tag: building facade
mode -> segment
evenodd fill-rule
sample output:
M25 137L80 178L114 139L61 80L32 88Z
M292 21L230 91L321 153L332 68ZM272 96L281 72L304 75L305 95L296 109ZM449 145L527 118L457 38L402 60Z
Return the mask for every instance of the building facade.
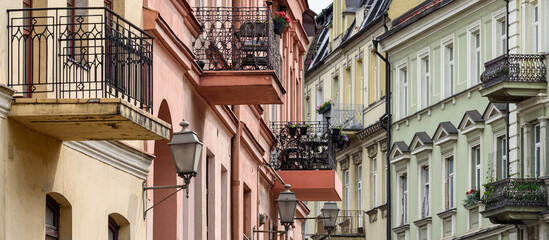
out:
M341 128L349 141L336 152L337 172L342 182L342 201L337 203L340 210L336 228L329 233L333 239L384 239L386 235L384 230L386 226L386 168L385 160L386 144L385 131L382 126L382 116L385 112L385 71L381 59L375 55L371 40L384 32L382 19L387 10L389 1L335 1L323 11L317 17L318 30L305 60L304 111L304 119L322 121L326 118L317 112L316 107L329 100L333 101L330 123L332 127ZM315 239L324 239L327 234L321 220L308 220L305 236ZM321 216L322 202L308 202L311 217Z
M541 21L538 15L546 7L542 1L509 1L508 12L504 1L425 1L409 11L401 14L389 14L388 31L378 38L381 49L389 54L391 70L391 130L392 144L389 156L391 163L391 211L393 239L547 239L544 211L548 208L542 168L544 155L541 151L544 121L542 107L531 109L529 104L544 98L546 89L546 66L544 60ZM392 1L390 8L402 1ZM535 74L524 75L528 70ZM509 47L511 55L506 56Z
M2 22L8 31L3 31L2 54L8 60L0 65L6 78L1 78L2 134L2 176L0 235L2 239L107 239L274 239L288 234L291 239L300 239L302 220L297 220L288 233L279 223L276 199L284 183L290 183L299 200L311 185L299 185L300 177L286 176L270 163L277 138L271 122L301 120L301 87L304 55L309 40L303 22L312 21L307 1L154 1L128 0L66 1L26 0L2 5L4 16ZM168 143L181 120L188 121L204 146L197 176L191 179L187 194L177 189L142 190L144 186L152 187L184 184L177 176ZM310 198L317 200L329 200L340 197L340 184L335 172L325 187L333 196ZM284 10L290 21L284 30L274 29L273 13ZM295 217L306 217L310 209L299 202ZM209 21L211 16L223 18L227 21ZM324 177L311 172L312 178Z

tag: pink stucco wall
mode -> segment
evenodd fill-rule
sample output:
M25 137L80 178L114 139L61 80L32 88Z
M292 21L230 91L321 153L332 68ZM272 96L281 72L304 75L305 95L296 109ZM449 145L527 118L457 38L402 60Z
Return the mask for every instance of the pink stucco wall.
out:
M243 105L230 107L222 106L209 106L206 101L196 90L196 83L200 82L200 72L196 67L191 53L194 28L192 14L188 8L195 3L179 0L144 0L144 25L146 30L155 36L154 49L154 114L171 123L174 132L181 130L178 123L183 119L191 123L190 128L196 132L204 145L198 176L191 180L188 200L182 190L175 198L162 203L147 214L148 239L207 239L242 239L243 232L251 238L252 227L267 231L271 226L282 230L278 223L278 213L275 202L278 192L271 190L277 180L274 172L264 165L270 161L270 152L273 141L266 123L270 116L270 105L258 106ZM284 104L277 107L277 121L301 120L301 91L302 61L308 41L298 21L294 21L291 28L287 30L282 37L281 54L284 58L283 84L287 92L283 99ZM172 184L182 184L181 178L173 178L175 172L169 171L170 157L164 142L155 142L151 141L146 143L146 151L157 156L150 170L146 185L153 186ZM146 199L150 207L175 190L164 190L158 193L148 192ZM295 19L300 19L303 11L304 1L296 1L288 6L287 12L295 12ZM295 239L300 239L301 222L296 221L296 227L291 235ZM267 224L260 226L257 219L258 213L267 215ZM303 204L298 210L298 215L306 217L308 210ZM266 234L258 234L253 239L268 239ZM243 5L238 1L233 1L233 5Z

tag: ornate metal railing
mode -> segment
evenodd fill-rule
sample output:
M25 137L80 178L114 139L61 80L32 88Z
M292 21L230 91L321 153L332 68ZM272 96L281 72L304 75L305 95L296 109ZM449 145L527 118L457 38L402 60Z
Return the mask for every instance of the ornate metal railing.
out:
M305 128L293 127L288 126L288 122L271 122L271 129L277 140L277 144L275 150L272 155L272 164L276 170L331 170L336 168L335 159L335 148L327 122L299 122L303 125L309 125Z
M344 129L355 130L359 130L363 128L363 113L362 115L363 108L363 104L334 104L332 107L331 125L338 126Z
M153 104L153 76L152 72L153 48L153 38L141 29L109 9L96 7L98 8L43 8L8 10L8 84L25 97L86 98L102 98L115 97L124 99L140 108L151 111Z
M201 7L196 9L195 14L203 30L203 31L193 43L193 50L200 64L204 64L203 70L274 70L280 80L280 58L279 47L280 37L274 33L274 26L270 9L266 7Z
M335 236L351 235L358 236L365 235L364 226L365 216L365 212L361 210L340 210L337 217L336 226L332 231L331 229L330 235ZM327 235L327 231L324 227L324 219L320 219L323 217L321 214L317 220L317 230L313 237L313 239L317 239L314 236L318 236L316 237Z
M546 82L546 67L544 62L545 58L545 55L530 54L511 54L509 55L505 54L485 63L485 70L480 77L485 88L501 82Z
M515 207L547 207L547 198L544 180L540 179L507 178L487 184L482 200L485 205L485 210L490 210L501 207L506 207L510 206Z

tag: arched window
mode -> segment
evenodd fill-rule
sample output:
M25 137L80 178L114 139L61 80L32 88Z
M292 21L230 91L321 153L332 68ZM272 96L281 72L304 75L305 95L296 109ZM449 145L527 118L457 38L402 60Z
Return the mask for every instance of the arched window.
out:
M45 218L45 229L46 234L45 236L46 240L55 240L59 239L59 220L60 218L59 205L51 196L47 195Z
M120 227L111 217L109 217L108 226L108 240L118 240L119 233Z

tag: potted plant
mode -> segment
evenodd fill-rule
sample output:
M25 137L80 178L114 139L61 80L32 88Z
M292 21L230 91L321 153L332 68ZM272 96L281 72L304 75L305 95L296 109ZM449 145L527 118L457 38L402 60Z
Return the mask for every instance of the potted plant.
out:
M281 12L275 12L275 15L273 19L274 29L275 34L279 35L283 35L282 34L287 26L288 25L290 24L290 20L289 18L284 11L279 11Z
M331 108L333 104L332 100L328 100L317 106L316 107L317 113L319 114L323 114L325 118L326 117L330 117L331 115Z
M300 128L300 133L302 136L306 136L308 131L309 124L304 123L302 124L298 124L299 130Z
M289 129L289 133L292 137L293 136L297 133L296 132L298 124L294 124L291 122L287 122L289 123L285 124L285 127Z
M341 131L338 139L337 146L340 149L342 149L346 147L347 143L349 140L346 134L342 132Z
M334 139L338 139L340 135L341 131L342 128L338 126L333 127L331 128L332 132L332 138Z
M476 189L471 189L467 192L466 193L466 197L463 201L463 206L467 208L474 206L479 200L480 202L480 190Z

